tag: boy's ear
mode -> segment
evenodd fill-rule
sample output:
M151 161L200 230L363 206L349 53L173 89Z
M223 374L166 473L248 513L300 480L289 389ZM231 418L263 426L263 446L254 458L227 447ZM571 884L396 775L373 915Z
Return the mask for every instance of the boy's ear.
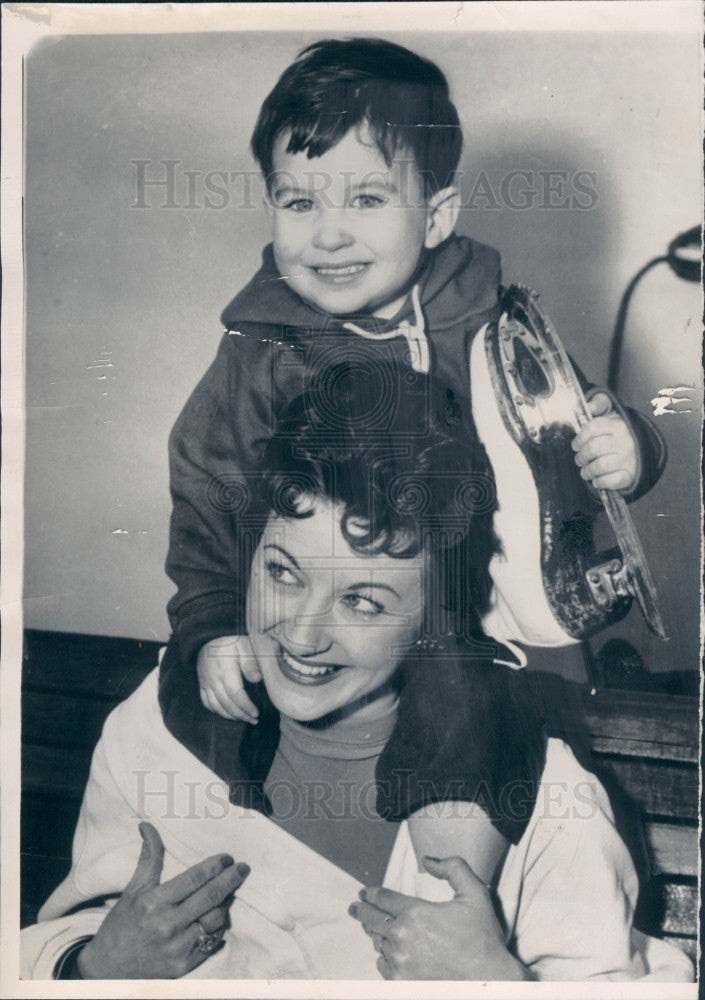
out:
M459 194L456 186L449 186L439 191L429 199L427 211L425 247L431 249L440 245L454 230L459 215Z

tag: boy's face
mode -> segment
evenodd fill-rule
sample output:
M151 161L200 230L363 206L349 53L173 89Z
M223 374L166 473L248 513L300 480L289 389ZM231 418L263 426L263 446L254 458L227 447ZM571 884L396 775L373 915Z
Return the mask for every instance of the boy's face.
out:
M339 143L320 157L309 159L305 152L287 153L288 133L277 138L273 153L274 174L269 189L268 209L272 225L274 254L278 269L291 288L317 309L332 315L373 314L390 317L396 310L418 265L422 248L441 242L432 235L432 210L424 195L422 179L411 154L398 153L389 168L365 127L350 130Z

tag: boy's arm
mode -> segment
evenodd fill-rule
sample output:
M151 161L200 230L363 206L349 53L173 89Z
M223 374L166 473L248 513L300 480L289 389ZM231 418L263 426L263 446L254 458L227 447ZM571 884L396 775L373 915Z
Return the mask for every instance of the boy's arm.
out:
M407 819L409 832L419 866L419 871L423 873L422 861L425 856L445 857L461 857L484 884L489 885L493 882L500 863L504 858L509 842L496 828L478 802L451 801L435 802L416 811Z
M479 819L468 825L479 834L470 856L456 844L445 844L451 854L460 853L490 881L499 854L506 842L519 843L532 813L545 755L544 714L525 671L512 669L493 660L490 655L474 656L459 644L457 649L405 661L397 724L377 764L377 810L385 819L400 820L414 818L414 845L422 855L430 849L422 834L434 825L425 818L442 815L441 803L455 803L458 814ZM444 829L452 833L452 824L443 823Z
M170 484L173 503L166 571L178 588L167 607L172 628L183 660L192 661L203 644L219 636L244 634L244 597L256 527L252 516L257 451L260 441L268 436L271 413L268 362L256 341L225 334L215 360L189 398L172 431L169 442Z

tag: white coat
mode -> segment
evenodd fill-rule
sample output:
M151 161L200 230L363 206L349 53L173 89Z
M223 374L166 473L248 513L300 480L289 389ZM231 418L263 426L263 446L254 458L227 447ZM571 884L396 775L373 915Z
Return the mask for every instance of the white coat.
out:
M224 852L250 865L251 872L235 895L224 947L188 975L212 979L379 980L373 943L347 911L362 884L258 813L229 803L226 785L178 743L164 726L157 700L157 674L155 670L133 695L111 713L95 752L75 835L72 870L40 910L38 923L22 933L21 976L25 979L51 979L56 962L74 941L97 932L109 903L66 915L73 907L107 895L118 896L134 872L142 844L137 823L145 818L157 827L165 846L164 881L213 854ZM693 981L692 964L678 949L632 930L631 919L639 885L629 854L616 831L606 793L595 777L582 768L562 741L550 740L539 794L524 837L507 853L497 888L512 952L542 980L579 980L587 979ZM447 899L452 893L447 883L419 873L407 826L401 825L383 884L392 889L434 900Z

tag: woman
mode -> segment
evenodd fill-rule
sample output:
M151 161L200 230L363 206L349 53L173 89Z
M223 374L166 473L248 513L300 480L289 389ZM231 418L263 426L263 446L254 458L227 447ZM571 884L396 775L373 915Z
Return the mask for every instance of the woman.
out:
M265 520L252 563L247 599L248 632L262 675L259 730L234 723L214 726L211 760L199 762L166 726L159 705L156 672L110 716L96 752L75 839L73 871L40 911L40 924L24 932L23 975L27 978L242 978L367 979L380 977L519 979L636 978L651 974L687 979L686 962L631 932L630 917L638 886L628 854L615 832L604 791L558 741L543 742L533 724L523 676L492 661L468 636L467 607L454 607L459 568L473 547L473 504L459 503L459 471L468 468L467 442L449 436L439 397L429 387L400 394L384 436L362 433L365 393L332 380L335 406L315 390L296 401L264 452ZM400 752L406 739L413 760L428 758L424 767L405 774ZM350 907L362 886L382 882L387 886ZM449 760L466 775L457 787L447 788ZM452 862L418 861L429 852L463 857ZM84 906L102 897L118 897L112 906ZM394 822L402 802L410 821ZM457 892L456 900L447 900L446 878ZM395 757L387 753L394 730Z

